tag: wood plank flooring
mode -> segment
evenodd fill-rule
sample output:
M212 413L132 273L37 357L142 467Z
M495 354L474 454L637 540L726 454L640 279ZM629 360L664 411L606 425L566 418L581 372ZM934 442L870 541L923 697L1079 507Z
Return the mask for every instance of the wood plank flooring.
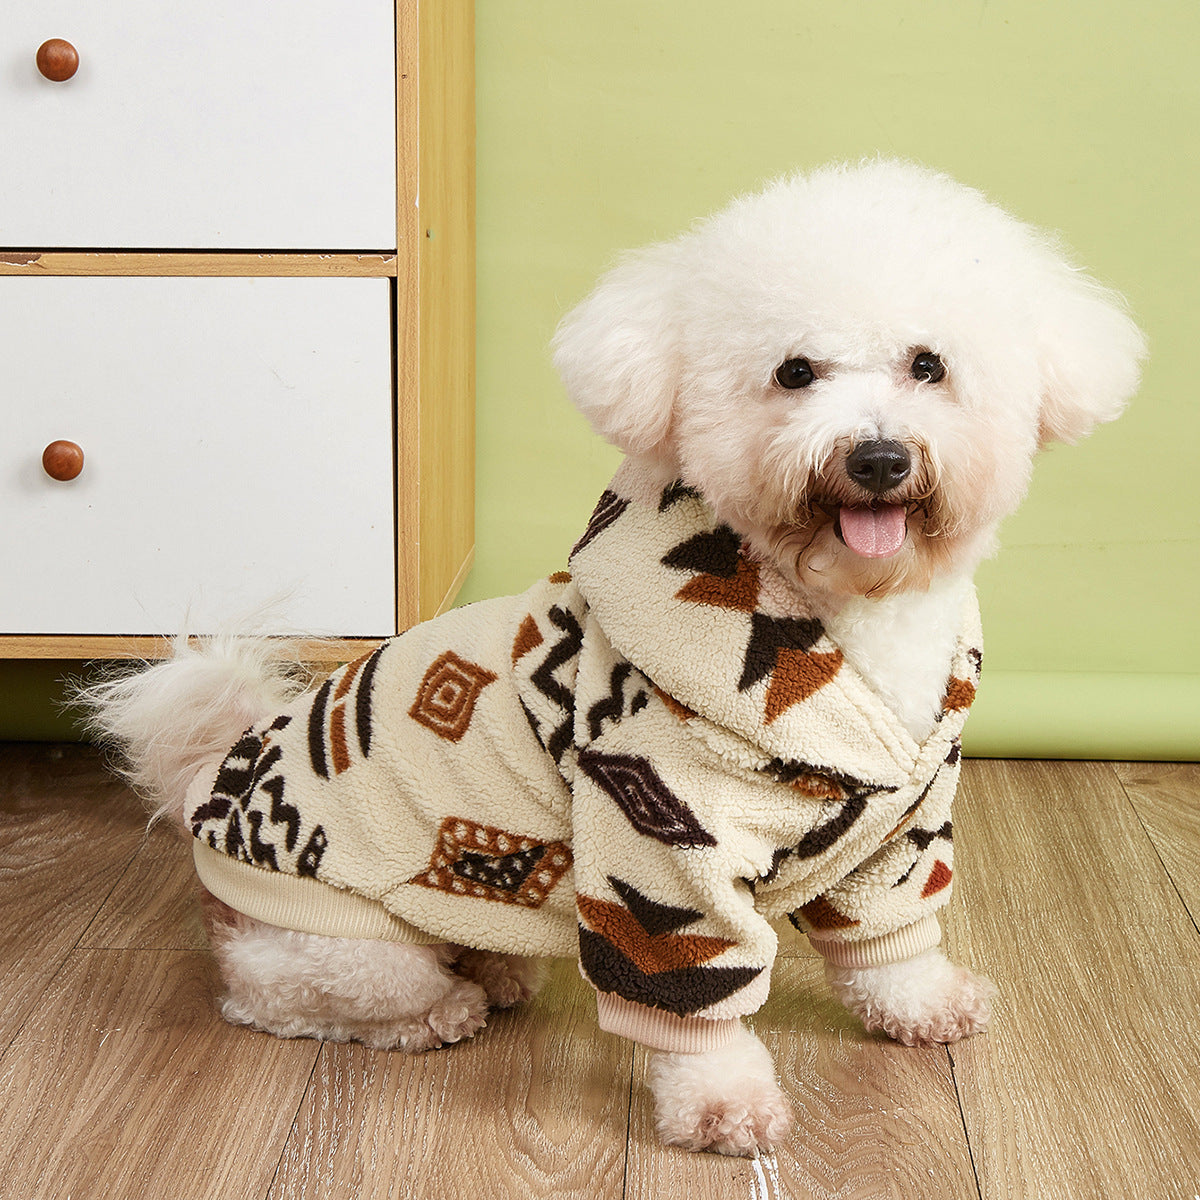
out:
M770 999L753 1023L770 1047L799 1119L789 1144L756 1162L662 1149L655 1140L642 1051L594 1029L594 1006L573 962L555 962L547 988L522 1011L498 1015L471 1043L416 1057L303 1041L286 1042L223 1024L213 1006L214 974L195 913L186 850L164 829L145 836L137 804L87 747L0 746L0 1159L0 1200L375 1198L461 1200L686 1197L690 1200L825 1198L1105 1200L1196 1200L1200 1187L1200 765L967 762L956 812L957 891L945 924L951 951L997 980L1002 1000L991 1032L950 1049L911 1050L865 1035L825 990L820 963L798 939L786 939Z

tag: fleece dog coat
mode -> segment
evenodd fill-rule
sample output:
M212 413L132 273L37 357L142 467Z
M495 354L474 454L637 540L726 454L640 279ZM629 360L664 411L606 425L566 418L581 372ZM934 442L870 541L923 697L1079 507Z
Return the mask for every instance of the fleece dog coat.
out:
M187 799L197 868L207 888L232 907L275 925L329 935L444 942L521 955L578 956L582 972L598 991L601 1026L663 1049L706 1049L765 1001L776 944L772 920L787 917L837 964L868 965L901 960L938 944L936 911L948 899L952 865L951 803L959 770L960 734L975 691L981 659L977 608L970 599L946 686L941 719L923 744L912 738L775 571L745 554L738 538L688 486L655 487L627 462L603 496L565 571L521 594L458 609L396 637L246 733L218 767L199 776Z

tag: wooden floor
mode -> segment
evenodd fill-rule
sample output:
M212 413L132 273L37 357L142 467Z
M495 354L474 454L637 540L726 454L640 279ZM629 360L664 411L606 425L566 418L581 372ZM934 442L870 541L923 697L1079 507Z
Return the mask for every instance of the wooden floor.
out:
M377 1197L488 1200L511 1197L859 1198L1030 1197L1039 1200L1195 1200L1200 1185L1200 766L967 762L957 810L958 878L947 931L951 951L995 978L1003 998L992 1032L950 1049L910 1050L866 1036L827 996L818 963L794 940L777 968L772 997L753 1023L772 1049L800 1121L788 1145L755 1162L663 1149L654 1140L641 1051L593 1029L593 1005L573 963L556 963L550 986L523 1012L502 1015L470 1043L418 1057L274 1038L222 1024L213 1010L213 975L192 906L185 850L163 831L145 839L137 805L86 747L9 746L0 750L0 1194L5 1200Z

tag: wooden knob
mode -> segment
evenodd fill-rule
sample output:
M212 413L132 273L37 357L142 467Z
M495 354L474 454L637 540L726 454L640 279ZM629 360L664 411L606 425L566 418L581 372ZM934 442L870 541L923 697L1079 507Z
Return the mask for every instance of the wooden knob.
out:
M36 65L41 74L50 81L63 82L70 79L76 72L79 66L79 55L72 44L62 39L52 38L43 43L39 48L36 55Z
M81 473L84 463L84 453L80 446L72 442L64 440L58 440L49 444L43 452L42 465L47 475L56 480L64 482L73 480Z

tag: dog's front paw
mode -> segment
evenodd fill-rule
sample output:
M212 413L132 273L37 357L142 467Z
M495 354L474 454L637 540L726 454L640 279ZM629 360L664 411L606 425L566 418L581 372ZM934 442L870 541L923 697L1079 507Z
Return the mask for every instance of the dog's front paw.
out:
M769 1052L751 1032L743 1028L734 1040L719 1049L698 1053L655 1052L650 1063L648 1083L654 1099L656 1127L662 1142L692 1150L710 1150L733 1156L752 1156L771 1149L787 1135L793 1121L791 1105L778 1086Z
M876 967L848 968L829 965L827 969L831 986L840 1002L860 1019L868 1032L881 1032L908 1046L951 1043L984 1030L990 1021L996 986L989 980L949 961L938 948L903 962Z

